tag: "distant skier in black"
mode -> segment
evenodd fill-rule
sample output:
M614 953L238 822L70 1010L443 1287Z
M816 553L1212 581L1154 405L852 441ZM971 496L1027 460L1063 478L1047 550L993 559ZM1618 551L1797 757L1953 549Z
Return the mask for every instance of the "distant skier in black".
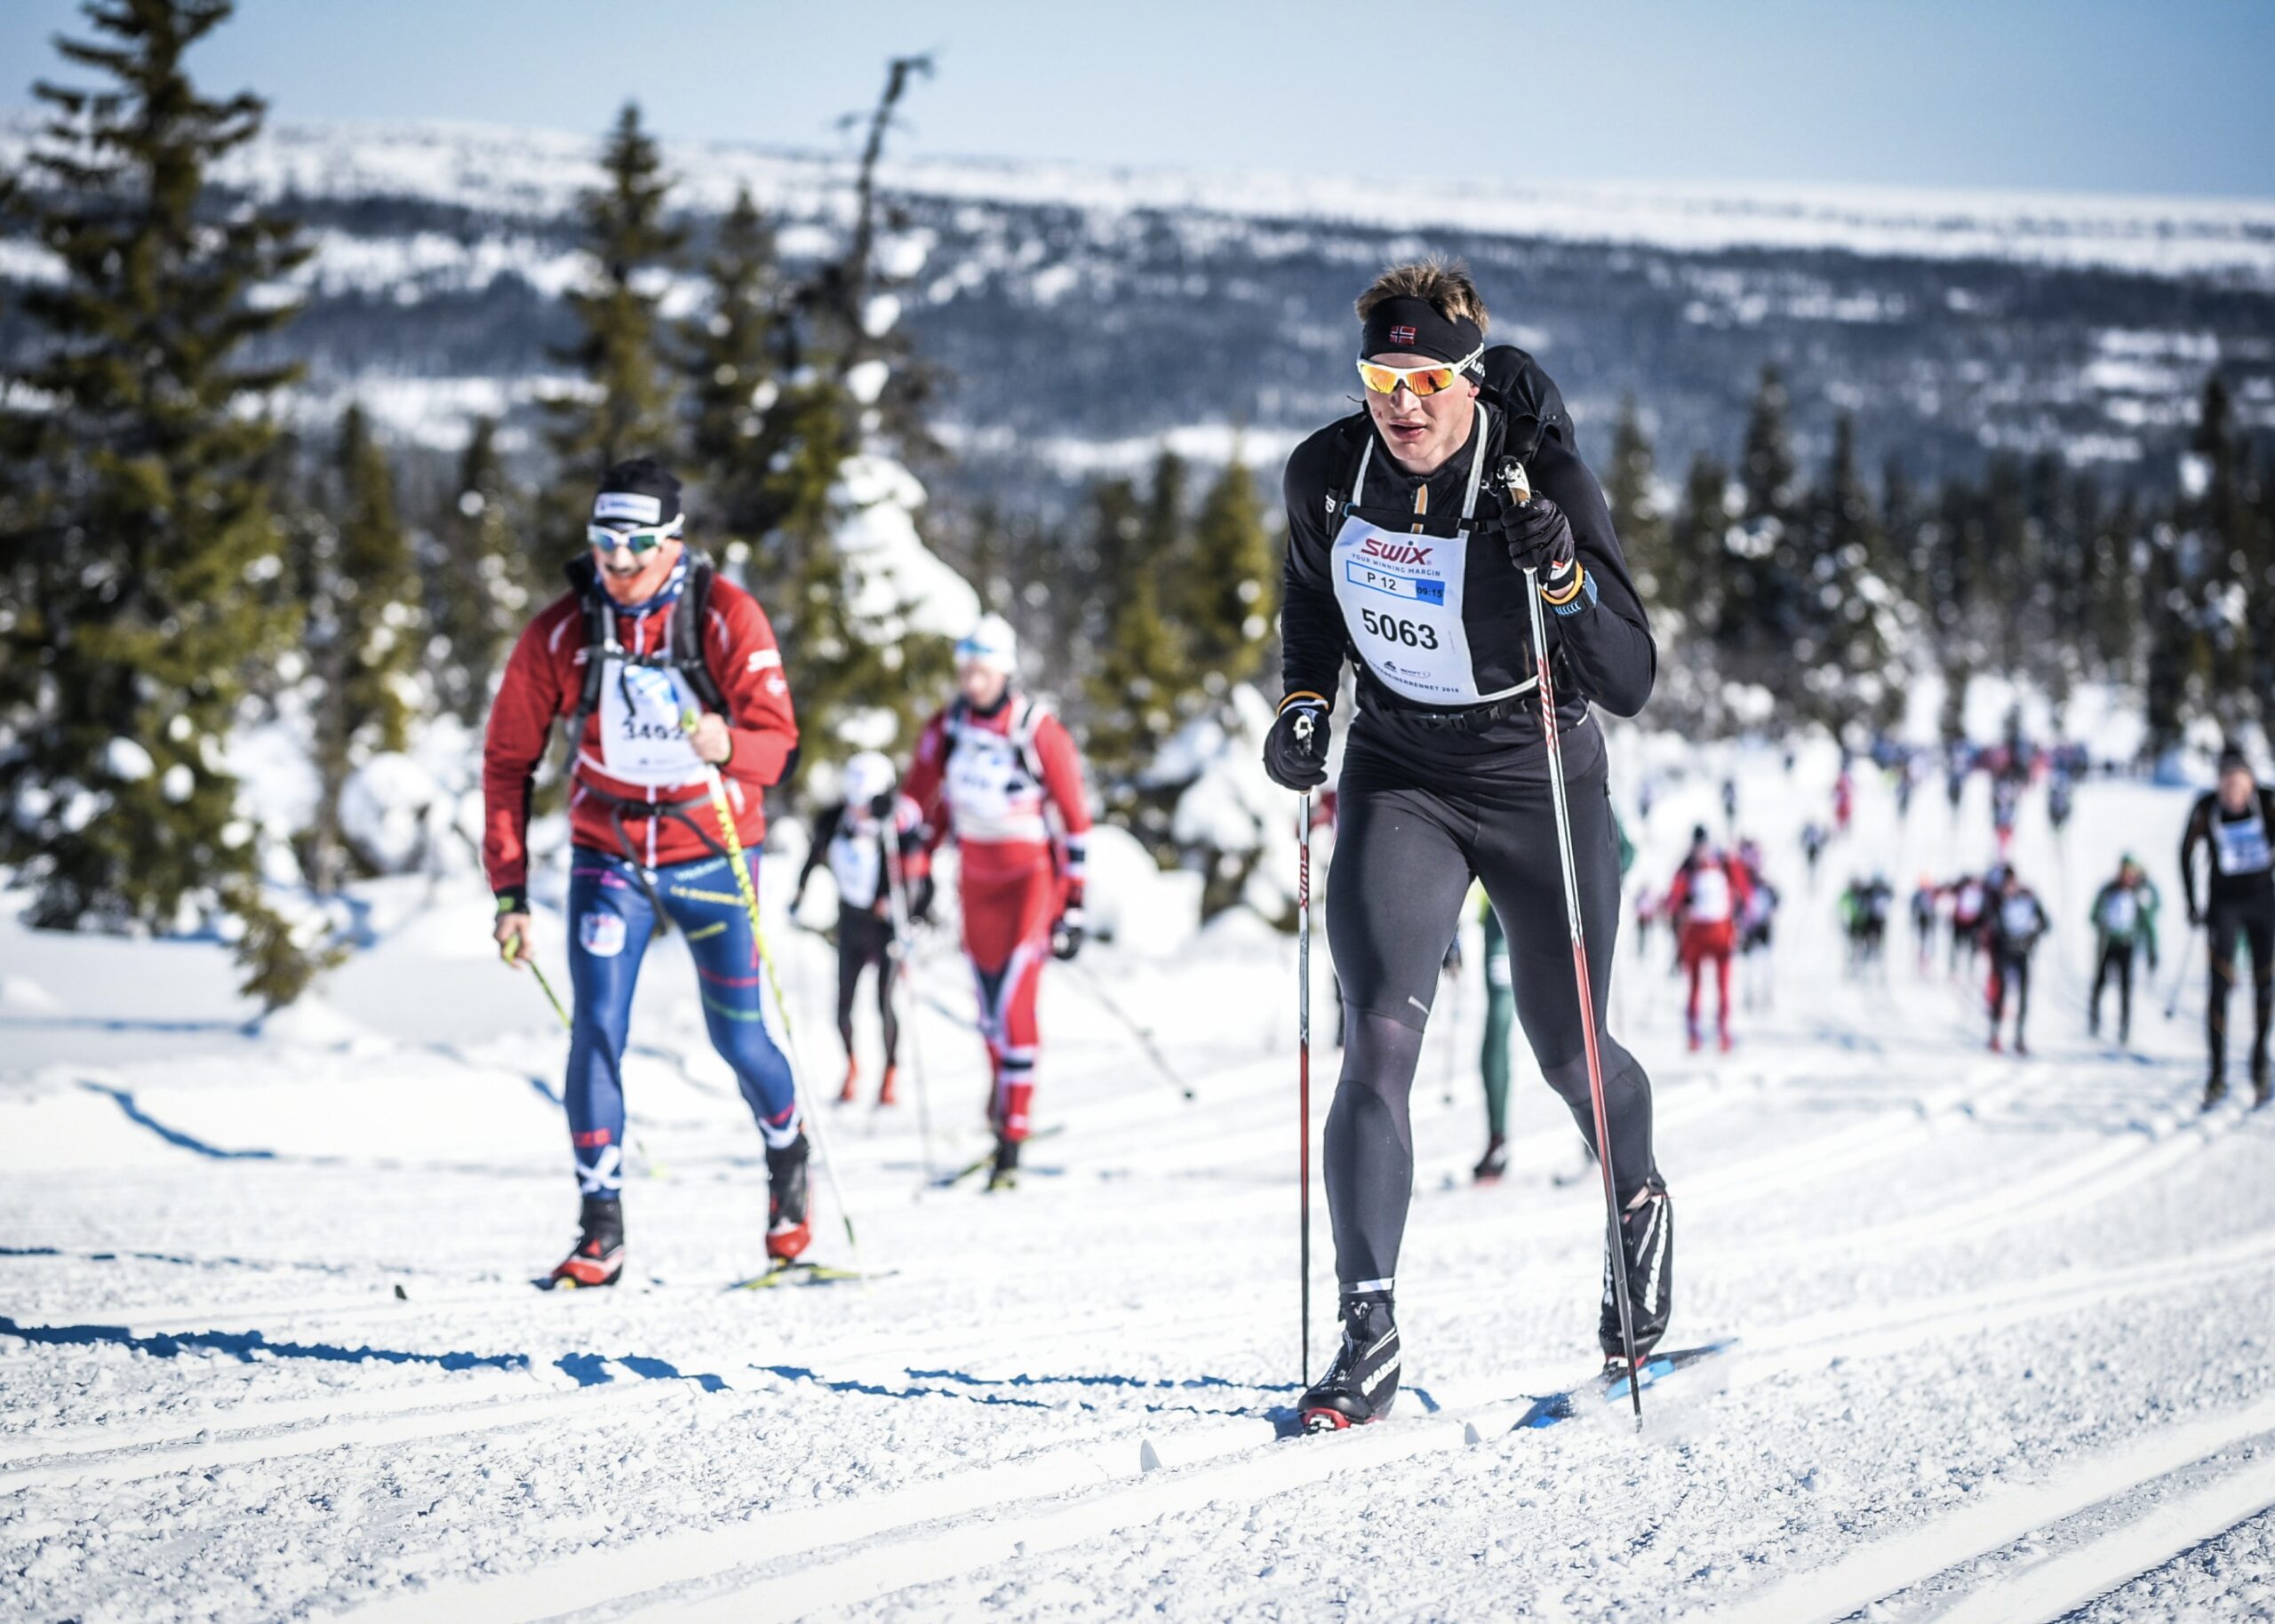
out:
M1572 427L1554 386L1521 351L1485 348L1483 304L1465 271L1432 261L1387 270L1361 299L1357 360L1366 407L1311 436L1289 457L1284 484L1289 525L1281 625L1284 697L1264 752L1266 772L1284 788L1309 791L1325 783L1330 714L1346 658L1356 664L1358 700L1339 782L1337 845L1327 887L1328 932L1350 1035L1325 1130L1323 1164L1339 1280L1343 1341L1329 1373L1298 1401L1306 1428L1374 1421L1395 1397L1401 1357L1392 1297L1414 1173L1409 1097L1442 959L1473 878L1481 880L1507 933L1517 1015L1543 1075L1592 1142L1593 1111L1529 628L1530 591L1540 591L1558 679L1559 723L1593 1007L1626 1278L1639 1356L1664 1333L1670 1309L1671 1216L1651 1148L1649 1080L1637 1059L1604 1031L1621 885L1604 740L1591 703L1624 716L1640 712L1656 677L1656 649L1597 481L1574 450ZM1599 1341L1610 1358L1623 1357L1618 1300L1603 1293ZM1536 495L1515 500L1504 465L1521 465Z
M2103 885L2093 901L2091 916L2097 937L2097 959L2089 1009L2089 1033L2099 1036L2103 990L2113 975L2119 989L2118 1040L2121 1047L2129 1043L2134 961L2136 951L2145 947L2148 970L2153 975L2157 963L2156 917L2159 894L2138 864L2128 855L2122 858L2116 876Z
M1803 825L1800 837L1810 888L1815 892L1819 862L1828 841L1827 831L1813 818Z
M2029 999L2030 956L2050 923L2035 894L2024 885L2018 873L2009 865L2004 870L1984 929L1992 960L1987 996L1991 1019L1990 1048L1995 1052L2001 1048L2000 1031L2010 991L2016 999L2014 1052L2020 1056L2028 1055L2025 1030Z
M2190 925L2207 927L2209 974L2206 1017L2210 1070L2204 1100L2207 1108L2225 1097L2228 996L2237 978L2237 948L2239 936L2251 956L2255 994L2255 1031L2250 1063L2255 1105L2270 1099L2269 1044L2271 1016L2275 1016L2275 851L2270 835L2275 829L2275 792L2259 784L2240 751L2231 744L2221 752L2217 789L2198 799L2187 821L2179 856ZM2199 906L2195 875L2198 848L2207 848L2210 860L2204 901Z
M1910 917L1914 937L1917 972L1924 978L1931 968L1939 910L1939 892L1931 877L1922 873L1910 899Z
M894 951L896 928L885 842L894 835L895 774L890 761L879 752L863 752L848 760L843 771L843 799L817 814L809 852L798 877L791 907L794 915L812 873L826 865L838 887L836 1023L847 1057L839 1103L856 1100L858 1071L853 1016L860 976L874 967L883 1048L883 1069L876 1103L881 1107L895 1104L899 1031L895 984L899 968ZM932 881L928 876L907 882L920 895L906 899L914 918L927 913Z

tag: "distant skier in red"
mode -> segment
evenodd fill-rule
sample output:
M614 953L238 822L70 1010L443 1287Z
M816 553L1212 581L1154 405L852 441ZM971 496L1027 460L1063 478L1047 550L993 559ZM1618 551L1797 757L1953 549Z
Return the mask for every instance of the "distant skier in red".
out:
M926 724L903 789L923 828L924 848L913 867L929 872L930 853L952 834L958 844L964 944L977 983L981 1027L994 1078L988 1114L998 1143L990 1190L1014 1186L1020 1145L1030 1134L1029 1115L1040 1043L1037 1008L1039 982L1045 954L1072 960L1083 943L1084 853L1090 820L1078 750L1064 724L1013 683L1017 649L1012 629L999 616L988 615L955 647L960 697Z
M1729 980L1737 919L1752 896L1752 885L1744 866L1713 845L1704 824L1694 827L1691 849L1672 881L1661 910L1675 927L1680 962L1688 974L1688 1026L1689 1047L1695 1052L1703 1046L1699 1011L1701 971L1710 961L1714 967L1718 999L1718 1040L1722 1051L1731 1048Z

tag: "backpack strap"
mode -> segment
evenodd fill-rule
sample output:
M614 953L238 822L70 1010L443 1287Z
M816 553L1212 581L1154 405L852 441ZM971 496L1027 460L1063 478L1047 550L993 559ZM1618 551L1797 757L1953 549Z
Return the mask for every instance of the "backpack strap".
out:
M706 709L734 720L724 691L708 666L704 637L710 593L716 570L706 554L690 548L688 575L668 625L667 652L675 668Z
M585 651L579 698L567 722L561 768L564 779L573 766L586 725L599 705L608 653L616 649L612 606L600 585L597 566L588 553L580 553L568 561L563 572L579 600L585 626Z

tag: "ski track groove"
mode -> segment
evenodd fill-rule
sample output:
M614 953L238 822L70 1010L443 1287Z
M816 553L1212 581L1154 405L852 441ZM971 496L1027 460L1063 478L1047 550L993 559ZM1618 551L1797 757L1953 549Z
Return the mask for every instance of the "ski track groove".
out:
M1287 1445L1260 1437L1271 1424L1262 1414L1145 1433L1113 1443L1062 1445L1016 1462L924 1480L842 1505L770 1515L731 1528L690 1532L643 1545L585 1551L524 1574L420 1592L356 1612L371 1624L464 1613L517 1624L573 1618L606 1606L611 1615L730 1620L794 1618L973 1572L1002 1560L1050 1551L1229 1497L1252 1503L1330 1476L1463 1444L1472 1425L1489 1438L1513 1430L1537 1395L1510 1398L1511 1377L1461 1391L1440 1386L1440 1409L1378 1429ZM1716 1367L1717 1392L1756 1387L1822 1362L1828 1346L1848 1357L1883 1356L1960 1328L2011 1325L2135 1294L2199 1288L2275 1262L2275 1234L2198 1254L2049 1278L2026 1292L1994 1286L1973 1296L1818 1316L1749 1337ZM2228 1429L2191 1460L2275 1425L2275 1397L2247 1413L2268 1412L2265 1425ZM1139 1467L1141 1440L1166 1464L1159 1480ZM831 1555L784 1571L783 1564L825 1549ZM1036 1503L1089 1490L1074 1505Z

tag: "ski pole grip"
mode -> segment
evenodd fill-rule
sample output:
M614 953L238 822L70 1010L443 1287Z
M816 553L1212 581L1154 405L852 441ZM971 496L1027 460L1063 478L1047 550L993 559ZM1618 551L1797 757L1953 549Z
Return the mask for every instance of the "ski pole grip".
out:
M1528 475L1522 463L1515 457L1504 457L1496 466L1496 477L1505 488L1512 501L1521 506L1529 501L1532 492Z

